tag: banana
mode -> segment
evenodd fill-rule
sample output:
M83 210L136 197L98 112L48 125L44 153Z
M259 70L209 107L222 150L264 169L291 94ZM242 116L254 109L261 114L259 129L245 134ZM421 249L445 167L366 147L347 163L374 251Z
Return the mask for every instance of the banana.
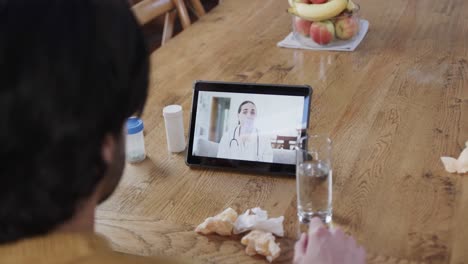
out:
M292 14L300 17L307 20L316 21L320 21L330 19L336 16L346 9L348 5L348 0L330 0L326 3L322 4L312 4L298 3L293 0L289 0L290 6L287 11Z

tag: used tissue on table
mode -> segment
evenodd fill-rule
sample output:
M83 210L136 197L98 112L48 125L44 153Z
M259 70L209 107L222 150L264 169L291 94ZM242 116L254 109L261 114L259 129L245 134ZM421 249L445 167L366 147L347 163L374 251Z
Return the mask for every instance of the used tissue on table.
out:
M241 243L246 246L246 255L252 256L258 254L265 256L270 263L280 255L280 249L279 244L275 243L275 237L271 233L265 232L258 230L254 230L242 238Z
M268 219L268 215L266 211L258 207L251 209L249 209L243 214L238 217L234 224L234 234L239 234L251 230L259 230L272 233L283 238L284 234L283 224L284 218L285 217L281 216L276 218L272 218Z
M446 171L451 173L455 173L456 172L460 174L467 173L468 171L468 140L465 144L465 148L461 153L458 159L457 159L450 157L441 157L441 160L444 165Z
M209 217L195 229L196 232L207 235L208 234L216 233L223 236L228 236L232 234L233 227L238 215L236 211L232 208L228 208L221 213L213 217Z

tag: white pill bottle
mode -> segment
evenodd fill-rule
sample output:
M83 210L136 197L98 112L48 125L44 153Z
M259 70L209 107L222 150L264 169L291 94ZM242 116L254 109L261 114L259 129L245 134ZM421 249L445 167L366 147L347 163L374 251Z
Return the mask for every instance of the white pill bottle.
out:
M165 122L166 134L168 150L175 153L184 151L186 146L184 132L183 115L183 111L181 105L170 105L163 108L163 114Z

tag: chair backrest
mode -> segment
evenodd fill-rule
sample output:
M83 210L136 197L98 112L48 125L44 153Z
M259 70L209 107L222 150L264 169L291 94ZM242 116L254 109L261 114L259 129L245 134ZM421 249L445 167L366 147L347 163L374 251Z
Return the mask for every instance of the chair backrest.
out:
M288 136L277 136L276 141L276 148L283 149L290 149L296 145L297 138L296 137Z
M204 15L205 15L206 12L201 2L201 0L190 0L190 6L191 8L198 18L199 18Z
M173 33L175 20L178 13L183 29L187 28L191 23L186 6L185 5L184 0L143 0L132 6L132 10L140 24L144 25L148 23L154 19L164 14L165 16L164 26L162 40L162 46L172 37Z

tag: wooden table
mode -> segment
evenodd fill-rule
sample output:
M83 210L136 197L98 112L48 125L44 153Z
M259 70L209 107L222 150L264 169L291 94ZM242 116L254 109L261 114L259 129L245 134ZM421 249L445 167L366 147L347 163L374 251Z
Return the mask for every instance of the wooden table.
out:
M429 1L425 0L360 0L363 17L370 21L370 31L356 52L317 52L277 48L275 44L290 32L290 17L286 12L287 0L254 1L250 0L225 0L216 8L152 55L152 63L150 93L144 115L148 160L138 165L128 165L118 191L97 211L97 231L109 237L116 250L133 254L179 256L207 263L264 263L263 257L247 257L238 237L201 236L193 232L194 227L206 218L231 206L239 212L258 206L267 209L271 216L284 215L287 238L280 240L283 252L278 262L291 263L295 233L297 229L295 179L208 170L191 170L184 163L184 154L168 154L161 108L169 104L181 104L185 110L184 119L188 130L193 80L199 79L265 83L308 84L315 88L310 119L312 129L319 133L328 133L334 142L334 223L353 235L368 250L368 263L468 263L468 175L446 174L439 159L442 155L458 156L468 138L468 0Z

